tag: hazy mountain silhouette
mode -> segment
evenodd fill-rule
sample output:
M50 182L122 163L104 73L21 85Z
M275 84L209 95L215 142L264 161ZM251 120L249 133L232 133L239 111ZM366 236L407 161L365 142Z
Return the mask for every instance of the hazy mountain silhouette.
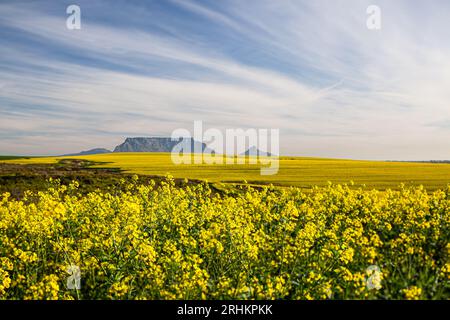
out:
M115 147L114 152L171 152L174 146L181 142L182 138L173 141L170 137L136 137L134 138L128 138L121 144ZM196 148L202 151L208 150L206 144L196 141L192 138L185 138L190 140L191 146L192 151L196 150Z
M104 148L96 148L85 151L82 151L78 153L70 154L66 154L62 156L79 156L86 155L103 154L109 153L113 152L109 150Z
M241 153L241 155L248 156L272 156L272 154L271 153L259 150L257 147L253 146L252 146L243 153Z

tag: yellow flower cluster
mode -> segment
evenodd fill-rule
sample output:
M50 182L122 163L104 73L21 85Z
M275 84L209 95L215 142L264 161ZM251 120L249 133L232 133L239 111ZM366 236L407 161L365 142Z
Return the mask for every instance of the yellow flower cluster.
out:
M411 300L419 300L422 293L422 289L415 286L413 286L411 287L403 290L403 294L404 293L406 299Z
M297 188L247 187L220 192L213 191L207 184L177 186L170 178L158 185L154 183L142 185L136 177L131 184L114 192L95 192L84 195L78 193L76 182L64 187L57 181L45 192L27 193L21 201L11 199L8 193L0 197L0 298L7 299L331 299L417 299L450 299L450 291L450 188L430 193L422 188L401 188L397 191L370 191L334 185L305 192ZM79 290L68 287L68 266L78 266L81 278Z

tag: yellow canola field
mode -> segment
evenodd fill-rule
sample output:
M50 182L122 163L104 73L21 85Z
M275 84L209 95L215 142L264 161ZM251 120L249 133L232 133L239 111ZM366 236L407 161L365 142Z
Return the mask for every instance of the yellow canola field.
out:
M260 172L261 165L257 164L212 165L202 164L188 164L176 165L172 163L170 153L112 153L96 155L69 157L56 157L23 159L4 161L11 163L54 163L62 159L81 159L100 162L96 167L119 168L129 173L163 176L169 174L177 178L182 178L206 180L213 182L263 184L271 184L285 186L294 186L304 188L310 188L314 186L326 186L329 181L335 184L344 184L353 181L356 186L364 186L381 190L398 188L401 183L418 186L422 185L428 190L435 190L445 188L450 182L450 164L393 162L349 160L314 158L288 157L280 157L278 174L262 176Z
M76 181L67 187L54 182L54 187L37 194L28 193L22 201L13 200L5 193L0 200L0 297L8 299L294 299L449 299L450 262L450 188L429 192L420 187L381 192L356 189L338 185L316 188L307 193L295 188L256 190L246 186L241 192L230 194L214 194L206 183L177 188L171 178L157 187L153 183L142 186L136 176L135 182L124 186L126 191L118 191L113 194L98 192L82 195L78 193ZM69 271L80 268L80 290L68 289Z

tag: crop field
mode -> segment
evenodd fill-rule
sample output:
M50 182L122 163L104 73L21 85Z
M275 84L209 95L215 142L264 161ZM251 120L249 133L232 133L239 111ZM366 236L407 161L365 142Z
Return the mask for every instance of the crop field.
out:
M259 174L261 165L255 164L214 165L200 164L186 164L176 165L172 163L169 153L115 153L108 154L72 157L57 157L18 159L6 161L10 163L32 164L55 163L63 159L81 159L94 162L102 162L92 167L113 168L119 168L125 172L156 176L164 176L169 174L176 178L198 179L213 182L260 184L269 184L285 186L294 186L302 188L310 188L314 186L323 186L330 182L337 184L344 184L352 182L358 187L364 185L368 188L373 188L381 190L398 188L401 183L418 186L422 185L428 190L435 190L446 187L450 180L450 164L401 162L366 161L313 158L289 157L281 157L278 174L263 176Z
M154 183L141 184L137 175L132 183L126 183L125 190L112 193L96 191L82 196L78 191L78 182L66 186L54 181L48 191L28 194L20 201L10 199L6 192L0 199L0 297L8 299L417 299L450 299L450 228L450 189L430 193L419 187L386 192L355 190L339 186L316 188L307 194L295 188L257 190L246 186L240 194L227 195L213 194L207 183L178 188L170 178L156 187ZM69 270L76 270L81 279L78 291L67 286Z
M127 154L123 153L80 157L14 158L3 159L0 164L0 299L450 299L450 164L378 162L305 158L281 158L279 175L261 177L258 165L172 165L168 154ZM229 181L230 188L215 188ZM175 177L161 177L168 173ZM339 185L351 181L356 184Z

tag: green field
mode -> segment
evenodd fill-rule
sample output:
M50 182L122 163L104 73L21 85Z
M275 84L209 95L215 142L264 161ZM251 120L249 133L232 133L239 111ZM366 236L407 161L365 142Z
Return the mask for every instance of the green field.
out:
M112 168L119 168L125 172L148 175L161 176L169 174L177 178L199 179L211 182L265 184L271 184L283 186L296 186L304 188L325 185L329 182L336 183L349 183L353 181L356 186L364 185L368 187L383 190L387 188L396 188L402 183L409 185L422 185L429 190L433 190L446 187L450 182L450 164L401 162L366 161L316 158L288 157L280 157L279 172L274 175L264 176L260 174L260 165L249 164L217 165L208 165L204 164L196 165L176 165L172 163L169 153L113 153L97 155L62 157L47 157L23 159L3 160L8 163L31 164L52 164L64 159L80 159L97 162L93 167Z
M13 156L4 155L0 155L0 161L5 160L10 160L25 159L29 159L30 157Z

